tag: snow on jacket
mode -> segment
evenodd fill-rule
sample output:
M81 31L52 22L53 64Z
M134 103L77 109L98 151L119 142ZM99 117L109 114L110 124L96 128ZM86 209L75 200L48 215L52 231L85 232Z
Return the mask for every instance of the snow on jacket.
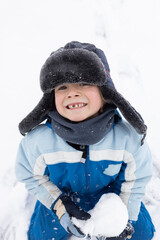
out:
M26 135L21 141L17 155L16 168L16 175L20 182L24 182L29 192L35 195L36 198L50 210L55 201L62 192L66 192L73 196L80 206L87 211L94 206L102 194L113 191L118 194L127 206L130 220L136 221L139 212L141 201L145 193L145 187L151 176L151 155L146 142L141 146L141 142L142 136L137 134L135 130L126 122L122 122L113 127L105 137L101 141L96 144L88 146L88 155L85 164L82 160L83 151L78 151L67 143L61 138L50 128L44 124L37 127Z

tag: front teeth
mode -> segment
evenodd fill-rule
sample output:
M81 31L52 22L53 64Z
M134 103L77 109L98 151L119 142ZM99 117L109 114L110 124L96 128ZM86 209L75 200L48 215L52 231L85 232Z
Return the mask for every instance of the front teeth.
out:
M87 104L77 104L73 105L69 105L68 108L71 109L85 106Z
M75 108L71 105L67 107L70 109Z

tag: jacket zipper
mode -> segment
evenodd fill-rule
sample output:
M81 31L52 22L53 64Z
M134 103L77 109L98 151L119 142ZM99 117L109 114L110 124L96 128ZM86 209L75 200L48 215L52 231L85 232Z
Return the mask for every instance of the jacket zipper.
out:
M87 153L85 165L85 169L86 179L86 190L88 193L89 187L89 178L88 167L89 153L89 146L87 146Z

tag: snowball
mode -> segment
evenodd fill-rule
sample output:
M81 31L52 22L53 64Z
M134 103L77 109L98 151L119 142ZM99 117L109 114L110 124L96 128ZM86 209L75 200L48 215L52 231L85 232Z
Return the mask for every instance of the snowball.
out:
M72 218L72 222L78 227L87 235L89 234L92 237L98 237L102 236L107 237L114 237L119 235L125 228L127 224L128 220L128 212L126 207L119 196L113 193L109 193L103 195L93 209L88 212L91 214L91 218L86 221L82 220L79 220L75 218Z

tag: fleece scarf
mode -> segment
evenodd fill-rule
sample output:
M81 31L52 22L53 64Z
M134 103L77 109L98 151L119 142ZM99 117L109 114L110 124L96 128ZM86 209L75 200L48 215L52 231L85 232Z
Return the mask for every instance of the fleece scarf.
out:
M113 126L118 119L118 121L121 119L116 110L115 106L107 104L106 104L104 108L104 112L99 115L93 118L84 121L78 122L74 122L67 119L63 117L55 110L54 110L48 114L51 119L51 125L54 130L57 134L58 135L66 141L75 144L86 145L90 145L98 143L98 142L104 138L104 137L109 131Z

